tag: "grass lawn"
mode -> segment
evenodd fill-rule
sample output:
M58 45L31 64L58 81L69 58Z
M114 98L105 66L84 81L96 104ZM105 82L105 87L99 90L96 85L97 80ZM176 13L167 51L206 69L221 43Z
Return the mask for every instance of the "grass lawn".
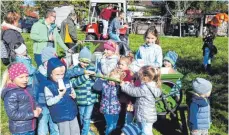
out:
M201 77L206 78L213 83L213 88L212 93L210 99L211 107L212 123L210 131L210 134L217 135L226 135L228 131L228 38L224 37L217 37L214 42L218 49L218 53L213 60L212 64L212 68L214 72L214 75L209 75L203 72L201 68L202 58L203 58L202 53L202 38L188 37L183 38L173 37L160 37L160 41L164 55L168 50L172 50L177 52L179 56L177 64L178 71L184 74L183 83L183 88L184 93L189 90L191 90L191 85L190 81L196 77ZM0 127L1 135L9 135L8 123L7 120L8 120L3 106L3 102L1 102L1 125ZM143 42L144 44L143 35L133 35L129 35L130 43L130 47L132 51L136 51ZM32 51L32 42L30 38L29 39L29 34L23 34L30 56L33 58ZM163 130L166 130L166 125L162 131L160 127L153 130L154 134L157 135L165 134ZM83 33L78 34L80 40L82 40L86 37ZM1 67L1 71L5 71L5 67L2 63ZM185 95L182 103L185 104L187 99ZM179 134L183 134L178 130L176 133ZM93 125L93 130L98 130L94 127ZM33 61L33 62L35 66L35 62ZM99 135L99 133L96 134Z

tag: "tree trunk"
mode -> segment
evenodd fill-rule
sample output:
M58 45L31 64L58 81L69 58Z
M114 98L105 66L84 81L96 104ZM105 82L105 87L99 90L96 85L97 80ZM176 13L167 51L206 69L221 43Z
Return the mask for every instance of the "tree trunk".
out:
M200 25L200 29L199 36L202 37L203 37L203 26L204 20L204 16L202 16L201 19Z

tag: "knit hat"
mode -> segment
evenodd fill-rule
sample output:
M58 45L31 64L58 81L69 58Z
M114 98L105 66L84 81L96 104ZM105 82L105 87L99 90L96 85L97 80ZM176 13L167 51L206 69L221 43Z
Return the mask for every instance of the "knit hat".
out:
M204 94L205 94L211 91L212 90L212 86L211 82L205 79L201 78L196 78L196 79L192 81L192 85L193 89L196 93L201 95Z
M49 47L46 47L42 50L41 55L42 63L43 63L49 60L50 58L57 57L55 49L53 47L47 46Z
M176 52L172 51L168 51L164 57L164 60L166 60L170 62L173 66L175 66L178 56L178 54Z
M90 51L87 47L85 47L80 51L79 56L79 61L87 62L91 62L91 59L92 55Z
M24 74L29 74L28 71L28 70L24 64L22 63L15 63L11 65L8 70L10 80L14 80L16 77L21 76L19 75L26 73Z
M47 75L50 79L51 77L52 71L56 68L63 66L65 65L61 62L61 60L60 59L53 57L54 58L50 58L48 61L47 66Z
M21 44L18 48L14 50L16 53L17 54L21 54L25 52L26 50L27 49L25 44L21 43Z
M108 39L108 41L104 43L104 49L110 50L114 52L116 51L116 48L112 42L113 41L109 41Z

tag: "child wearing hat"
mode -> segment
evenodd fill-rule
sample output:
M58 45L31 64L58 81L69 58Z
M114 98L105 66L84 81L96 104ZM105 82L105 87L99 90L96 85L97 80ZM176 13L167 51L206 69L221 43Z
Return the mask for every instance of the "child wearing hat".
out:
M81 135L88 135L90 128L90 122L93 109L95 103L98 102L98 96L94 91L93 93L92 88L93 84L94 86L95 78L89 75L95 74L95 67L91 62L91 57L92 55L90 51L87 47L85 47L80 51L79 56L79 64L73 67L72 69L68 70L67 76L71 78L71 82L76 94L76 101L79 109L80 119L80 123L82 127L81 131ZM82 74L80 74L76 75L75 73L82 71L87 71Z
M101 64L101 71L103 75L108 75L112 70L116 68L117 64L118 64L119 58L117 51L117 45L114 41L110 40L108 40L108 41L104 43L104 53L103 57L102 57L100 62Z
M211 120L210 111L210 107L208 98L210 95L212 90L212 86L211 82L203 78L195 78L197 79L193 80L192 85L193 90L191 93L193 94L192 101L190 105L189 112L189 125L191 133L191 135L206 135L208 134L208 130L210 127Z
M165 66L161 68L161 73L164 74L175 74L177 73L176 68L176 63L178 58L178 54L174 51L168 51L164 57L163 62L163 66ZM174 93L174 95L177 101L180 99L180 90L182 86L181 80L179 78L176 82L176 85L173 86L170 92L171 93L169 94Z
M21 43L20 44L19 42L15 44L14 49L16 55L14 60L16 61L14 62L19 62L24 64L28 70L29 76L28 86L29 85L33 84L32 83L33 74L36 70L36 68L32 65L32 61L30 57L27 53L27 49L25 44Z
M28 77L29 73L27 69L23 63L11 63L8 67L4 74L2 81L2 87L1 98L3 99L4 103L4 107L8 117L9 121L9 129L12 135L33 135L35 134L36 124L36 118L38 118L42 110L35 102L32 88L26 84L28 84Z
M59 135L59 130L57 124L53 122L45 99L44 89L47 81L48 80L47 75L47 66L48 60L52 58L56 58L57 56L55 49L55 48L49 46L44 48L41 53L41 57L42 63L35 72L33 78L33 84L36 97L35 99L38 104L42 107L42 114L40 118L39 116L38 123L37 134L41 135L45 135L49 133L51 134L49 135Z

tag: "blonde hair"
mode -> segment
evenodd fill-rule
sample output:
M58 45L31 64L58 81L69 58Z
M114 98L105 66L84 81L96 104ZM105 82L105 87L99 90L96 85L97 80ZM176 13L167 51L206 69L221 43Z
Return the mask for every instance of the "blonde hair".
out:
M131 57L127 56L122 56L119 61L120 64L121 61L125 61L127 65L130 65L131 63Z
M1 88L0 87L1 90L7 86L7 84L8 84L12 81L9 79L9 75L8 70L7 68L4 72L2 77Z
M120 69L116 68L114 69L110 72L109 77L120 81L124 79L126 75L125 72L124 72Z
M144 66L139 70L138 75L139 77L142 82L148 82L155 81L157 83L157 87L161 87L161 78L160 80L161 75L160 70L157 68L155 68L151 66Z

